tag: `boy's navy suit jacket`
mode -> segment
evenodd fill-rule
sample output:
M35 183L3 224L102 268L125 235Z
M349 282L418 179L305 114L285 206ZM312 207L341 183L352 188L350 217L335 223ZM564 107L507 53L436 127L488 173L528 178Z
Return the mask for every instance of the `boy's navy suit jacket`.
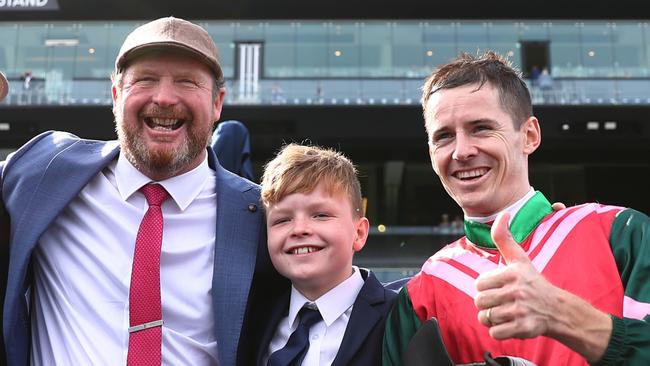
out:
M365 282L356 299L338 352L331 366L342 366L357 365L364 366L381 365L382 345L386 318L397 296L396 292L386 288L379 282L373 273L365 269L359 269ZM267 351L272 338L281 319L287 315L290 298L290 291L286 291L279 301L272 305L267 324L261 339L261 345L257 356L256 365L262 366L263 358Z

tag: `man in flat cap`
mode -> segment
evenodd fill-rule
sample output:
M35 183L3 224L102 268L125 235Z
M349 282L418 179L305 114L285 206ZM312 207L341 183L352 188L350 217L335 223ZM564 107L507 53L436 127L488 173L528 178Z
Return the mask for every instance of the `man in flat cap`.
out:
M214 123L219 119L224 98L224 81L215 44L203 27L171 16L146 23L128 35L117 56L112 81L113 111L119 140L105 142L85 140L64 132L48 132L37 136L0 164L3 211L1 257L9 256L4 300L2 356L11 365L234 365L247 363L245 357L254 346L256 319L264 311L256 308L276 295L274 290L287 285L273 269L268 257L263 210L258 208L259 187L223 169L208 146Z

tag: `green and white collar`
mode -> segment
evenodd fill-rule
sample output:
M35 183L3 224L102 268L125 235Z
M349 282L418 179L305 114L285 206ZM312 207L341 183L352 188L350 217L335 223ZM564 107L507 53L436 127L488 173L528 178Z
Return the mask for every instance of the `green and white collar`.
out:
M514 239L517 243L523 242L538 225L542 219L552 212L551 204L541 192L537 191L517 212L511 220L509 229ZM490 225L474 221L464 220L464 230L467 237L471 242L482 248L497 249L490 235L491 226Z

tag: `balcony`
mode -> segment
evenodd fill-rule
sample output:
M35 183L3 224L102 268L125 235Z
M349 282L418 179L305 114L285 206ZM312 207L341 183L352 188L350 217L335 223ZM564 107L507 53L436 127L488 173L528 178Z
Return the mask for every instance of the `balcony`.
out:
M266 79L261 81L253 88L240 88L239 81L231 81L226 83L227 94L225 103L231 105L270 106L274 105L293 106L322 106L345 105L374 106L419 105L421 94L420 87L423 81L419 79ZM530 87L533 105L650 105L650 79L609 79L559 78L554 81L552 88L544 90L536 86ZM112 105L110 85L109 79L59 80L32 80L28 88L24 87L23 81L18 79L10 79L10 93L0 106L93 106ZM242 94L240 90L249 90Z

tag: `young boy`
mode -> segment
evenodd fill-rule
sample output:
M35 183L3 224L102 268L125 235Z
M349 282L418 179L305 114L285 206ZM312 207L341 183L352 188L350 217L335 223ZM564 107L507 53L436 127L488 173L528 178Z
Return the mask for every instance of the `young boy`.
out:
M353 253L362 249L368 236L369 224L363 213L360 186L353 163L340 153L316 147L292 144L283 148L275 158L267 164L262 181L262 200L266 210L269 253L273 264L279 273L291 280L292 285L283 298L271 307L268 325L262 340L257 360L258 365L278 366L295 365L381 365L381 344L386 316L395 298L395 293L384 288L370 271L352 265Z

